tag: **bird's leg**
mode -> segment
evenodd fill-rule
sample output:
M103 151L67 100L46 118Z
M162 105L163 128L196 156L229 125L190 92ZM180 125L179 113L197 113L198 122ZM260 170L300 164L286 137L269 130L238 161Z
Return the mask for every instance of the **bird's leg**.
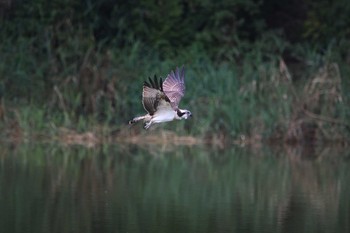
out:
M151 121L147 122L144 124L144 129L146 129L146 130L151 126L153 122Z

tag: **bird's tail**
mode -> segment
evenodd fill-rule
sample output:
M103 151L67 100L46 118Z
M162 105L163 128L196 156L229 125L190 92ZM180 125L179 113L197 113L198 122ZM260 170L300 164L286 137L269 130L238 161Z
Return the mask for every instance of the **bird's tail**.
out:
M131 125L137 123L137 122L145 119L147 117L145 116L138 116L140 117L136 117L129 121L128 124Z

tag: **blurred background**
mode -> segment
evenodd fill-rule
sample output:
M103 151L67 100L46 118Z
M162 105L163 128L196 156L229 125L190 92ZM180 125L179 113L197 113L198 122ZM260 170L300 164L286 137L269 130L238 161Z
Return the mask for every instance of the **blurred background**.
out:
M215 0L135 0L123 1L99 0L0 0L0 229L5 232L221 232L349 232L350 188L349 138L350 129L350 1L272 0ZM193 112L193 119L157 125L146 131L141 124L129 127L127 121L144 112L141 102L142 83L155 75L163 77L182 64L186 70L186 93L179 106Z
M159 126L160 130L170 130L179 135L189 135L207 141L218 140L225 143L235 140L254 141L267 140L271 142L280 141L291 143L346 142L349 135L350 61L350 4L348 0L330 1L291 0L285 1L236 0L198 1L171 0L167 1L145 0L120 1L104 0L97 1L83 0L0 0L0 99L0 124L2 137L16 139L43 135L47 136L77 132L90 132L94 135L106 135L121 136L143 134L142 126L126 128L125 123L135 115L143 113L141 102L141 90L143 81L154 74L163 77L178 66L185 65L187 92L180 105L192 111L195 118L185 122L170 123Z

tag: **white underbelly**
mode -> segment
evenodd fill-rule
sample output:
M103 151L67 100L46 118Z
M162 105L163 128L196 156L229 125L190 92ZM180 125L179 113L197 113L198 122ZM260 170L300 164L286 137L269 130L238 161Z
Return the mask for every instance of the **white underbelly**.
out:
M160 111L155 114L152 119L153 122L157 123L166 122L174 120L176 112L172 110L168 111Z

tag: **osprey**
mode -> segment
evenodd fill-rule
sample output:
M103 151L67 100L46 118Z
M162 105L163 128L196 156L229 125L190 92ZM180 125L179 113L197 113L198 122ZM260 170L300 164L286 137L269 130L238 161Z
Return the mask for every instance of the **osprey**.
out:
M181 70L177 67L175 71L170 72L164 82L163 82L161 77L159 81L155 75L153 80L149 77L149 83L145 81L143 85L142 102L144 109L149 113L143 116L136 117L129 121L129 124L133 124L143 119L145 123L144 128L147 129L153 124L158 123L167 122L175 120L187 119L187 118L192 116L191 112L187 110L178 108L179 103L185 92L185 87L184 78L185 74L184 67L182 67Z

